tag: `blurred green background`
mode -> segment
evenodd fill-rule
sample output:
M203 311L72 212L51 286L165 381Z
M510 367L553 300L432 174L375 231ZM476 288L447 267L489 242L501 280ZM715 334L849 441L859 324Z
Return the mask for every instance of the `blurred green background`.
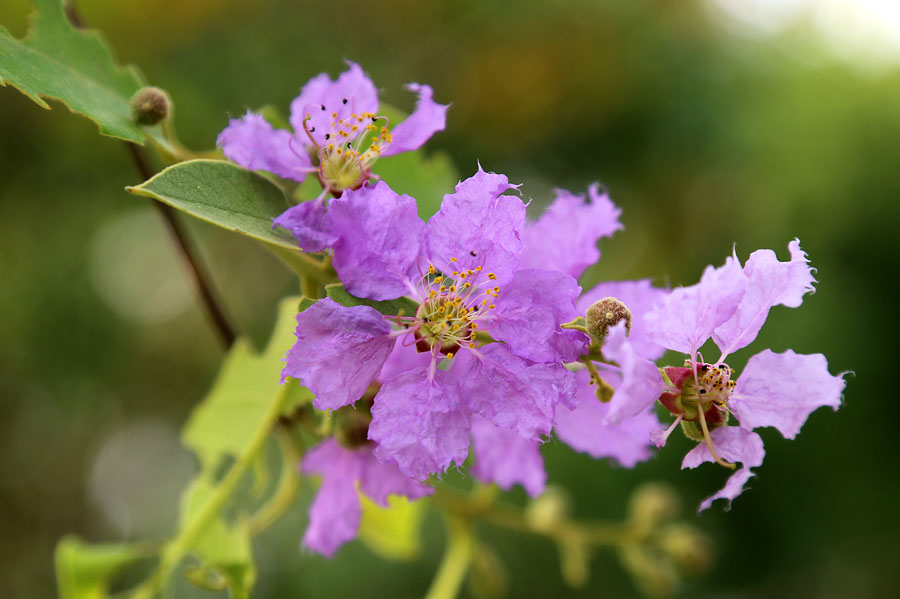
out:
M581 191L594 179L605 183L624 212L625 231L602 243L603 259L581 282L650 276L660 284L692 284L707 263L720 264L735 244L741 260L757 247L775 248L784 259L788 240L798 236L818 271L819 289L798 309L775 308L758 340L731 363L740 370L748 356L765 347L827 354L833 372L852 370L841 411L816 411L793 443L765 429L766 461L730 513L717 506L696 518L693 507L723 483L727 473L712 466L685 472L678 469L689 442L676 438L655 460L629 471L594 461L554 441L544 447L550 482L569 488L578 517L621 518L629 494L644 480L666 480L683 498L687 519L716 540L716 563L710 575L683 588L685 596L770 597L880 597L897 592L898 537L897 414L889 357L896 344L895 283L900 256L900 53L893 57L837 43L801 16L778 27L754 13L731 14L719 2L656 0L478 2L315 2L212 0L80 0L84 20L105 32L122 61L137 64L152 84L168 89L177 104L176 123L183 141L196 149L210 147L230 116L270 103L285 110L303 82L319 72L340 73L345 58L360 62L391 103L410 110L413 99L400 85L413 80L433 85L437 100L452 103L447 127L427 147L448 152L464 178L480 163L521 183L535 217L555 186ZM146 202L122 191L139 180L120 142L99 136L94 125L59 106L45 112L11 88L0 89L0 539L0 583L6 597L53 597L52 551L59 537L71 531L90 541L164 537L174 529L177 495L196 467L178 441L178 430L213 379L222 356L157 215ZM385 562L357 543L345 547L333 562L299 552L305 507L299 507L257 542L260 597L413 597L422 595L441 556L443 528L430 516L424 552L408 565ZM298 289L290 273L253 242L185 218L233 320L261 345L272 323L277 299ZM637 591L611 552L597 552L587 588L566 589L550 542L484 528L510 574L508 596L632 596ZM26 30L27 1L7 0L0 4L0 20L19 36ZM874 36L849 18L837 29L859 46Z

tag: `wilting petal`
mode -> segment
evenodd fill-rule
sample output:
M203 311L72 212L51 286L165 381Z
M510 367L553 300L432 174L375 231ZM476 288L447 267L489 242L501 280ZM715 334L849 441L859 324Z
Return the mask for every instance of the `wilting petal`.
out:
M334 245L334 256L332 264L349 292L355 296L377 300L394 299L408 293L413 281L419 278L417 267L422 248L425 223L418 217L415 199L407 195L397 195L384 181L372 186L365 186L357 190L346 190L340 198L331 201L329 208L329 219L337 239Z
M405 88L419 95L415 111L406 119L391 131L392 140L381 156L391 156L402 152L415 150L422 146L433 134L445 128L448 105L438 104L432 100L433 92L431 86L412 83Z
M581 331L560 329L560 325L574 319L577 315L575 301L581 289L570 275L557 271L535 269L517 270L511 281L500 289L500 294L496 301L496 309L491 313L493 319L488 326L489 333L496 339L506 341L513 353L536 362L572 362L585 352L590 339Z
M383 463L377 460L372 450L366 449L361 470L360 488L365 495L383 507L387 507L388 497L393 494L405 496L411 501L433 493L433 488L422 484L402 474L397 465L392 463Z
M358 64L348 61L348 70L343 73L333 82L328 74L323 73L311 79L302 89L300 95L291 102L290 124L303 140L303 122L308 113L312 118L314 125L318 125L317 130L313 135L321 146L324 142L324 133L329 129L328 124L336 118L346 119L353 113L376 112L378 108L377 89ZM325 110L321 110L321 106L325 106ZM318 122L320 115L323 120Z
M830 406L836 410L840 405L845 382L842 374L834 376L829 373L826 357L822 354L802 355L789 350L781 354L766 350L750 358L740 377L728 404L743 428L750 429L765 426L776 427L787 439L793 439L812 412L822 406Z
M678 288L662 299L657 307L646 316L650 339L666 348L693 355L709 338L715 329L734 315L746 290L747 280L736 258L729 257L723 266L718 268L707 267L699 283L690 287Z
M459 363L453 365L450 374L458 378L466 402L472 412L479 414L498 426L514 430L524 439L537 440L551 432L553 415L556 404L561 402L570 404L574 401L575 385L574 374L560 364L536 364L513 355L504 343L492 343L474 352L465 352L458 359Z
M301 471L323 475L323 482L309 510L309 522L302 541L304 546L327 557L332 557L339 547L356 536L360 520L361 510L355 484L360 474L361 463L358 455L354 452L343 449L331 438L309 452L303 460Z
M754 475L750 469L761 465L765 455L762 440L757 434L738 427L726 427L712 430L710 434L718 454L723 458L734 463L741 463L742 467L731 475L722 489L702 502L698 511L702 511L710 507L716 499L725 498L730 502L742 493L746 482ZM705 462L715 462L706 443L700 443L686 455L683 461L682 468L694 468Z
M297 240L300 249L309 252L320 252L333 246L338 237L333 233L324 200L318 199L304 202L290 208L273 220L273 225L282 227L290 231Z
M600 256L597 246L599 238L608 237L624 226L618 221L621 211L610 199L606 192L600 193L597 183L589 187L587 200L584 195L575 195L565 190L556 190L556 197L537 221L526 226L523 236L524 247L521 259L520 268L539 268L563 271L577 279L587 267L597 262Z
M449 275L453 270L462 271L482 267L483 271L476 277L476 281L484 282L489 271L496 274L498 284L509 281L518 265L522 246L520 237L525 221L525 205L519 198L500 194L518 186L510 185L504 175L483 172L479 165L479 171L472 177L458 184L454 193L445 195L440 210L429 221L426 234L428 253L435 267Z
M531 496L537 496L543 491L546 480L546 475L538 442L524 439L514 431L496 426L478 415L472 418L472 436L475 459L471 471L483 483L495 483L504 490L510 490L514 484L521 484Z
M619 424L607 424L606 420L611 404L600 402L595 393L595 388L589 385L589 375L585 370L578 374L577 406L571 410L563 406L558 406L554 420L554 428L559 438L574 449L598 459L610 457L626 468L630 468L652 457L650 446L650 434L660 426L659 422L651 408L631 418L627 418Z
M315 394L314 405L317 409L333 409L356 402L364 393L371 382L377 377L395 342L389 335L391 328L380 313L368 306L345 307L326 297L297 315L296 342L286 355L282 378L290 376L298 379Z
M654 363L640 356L631 346L625 332L625 323L621 322L610 329L603 348L604 355L613 360L621 367L621 380L609 404L609 409L605 421L610 424L617 424L645 413L654 403L666 387L658 368Z
M779 304L791 307L797 307L802 303L804 294L816 291L813 286L815 281L805 253L800 249L799 240L794 239L789 245L791 260L787 262L779 262L773 251L765 249L752 253L742 269L748 281L747 289L734 316L716 329L712 336L722 353L721 361L729 354L748 345L755 339L766 319L770 308Z
M276 130L260 115L248 112L242 119L230 119L228 126L218 135L217 145L222 148L226 157L239 165L252 170L264 170L294 181L302 182L312 167L308 155L299 144L293 144L299 151L292 150L291 133L285 130Z
M426 367L404 372L385 382L375 399L369 431L369 439L376 441L375 455L380 461L397 464L404 475L422 481L431 474L444 472L453 461L461 465L467 457L469 441L469 421L467 415L460 409L458 385L446 372L439 370L432 371Z
M577 309L579 313L585 313L588 307L595 302L606 297L614 297L623 302L633 314L633 322L631 332L627 339L636 352L647 359L654 360L659 358L665 352L664 348L650 339L648 335L648 327L646 323L646 316L669 291L665 289L653 287L649 279L629 281L617 281L603 282L583 294L577 301Z

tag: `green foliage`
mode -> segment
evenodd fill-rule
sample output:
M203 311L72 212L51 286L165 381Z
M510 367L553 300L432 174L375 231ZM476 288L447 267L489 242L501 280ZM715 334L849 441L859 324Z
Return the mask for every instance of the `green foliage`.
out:
M42 98L56 99L67 105L72 111L82 114L95 122L102 134L142 144L144 136L140 128L133 123L129 103L130 98L142 85L142 78L134 67L118 68L113 59L112 53L98 32L75 29L65 15L62 0L32 0L36 10L32 17L32 26L28 35L22 40L16 39L0 25L0 85L11 84L43 108L51 108Z
M350 307L362 305L371 307L386 315L399 315L414 316L417 308L416 302L409 298L403 297L394 300L382 301L377 301L356 297L347 292L343 284L336 283L325 286L326 295L342 306Z
M133 543L125 543L94 545L86 544L74 536L66 536L58 543L55 554L55 566L60 599L102 599L107 597L111 580L122 568L148 556L150 552L145 545Z
M459 180L457 172L448 154L439 152L426 156L423 150L408 152L378 160L372 167L373 172L387 182L395 192L412 196L417 200L419 216L425 220L438 211L444 194L452 193Z

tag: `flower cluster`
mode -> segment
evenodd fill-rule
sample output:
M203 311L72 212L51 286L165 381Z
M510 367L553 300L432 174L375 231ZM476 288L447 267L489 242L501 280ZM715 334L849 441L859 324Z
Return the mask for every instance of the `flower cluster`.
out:
M772 425L788 438L794 438L811 412L821 406L839 407L844 381L828 372L825 356L763 351L750 359L739 379L725 358L753 342L773 305L797 307L816 281L797 240L789 244L790 261L781 263L771 250L755 251L742 267L735 255L718 268L708 267L698 285L668 291L645 280L603 282L583 294L577 279L600 258L597 242L621 229L620 211L599 184L590 186L584 196L561 190L538 220L526 219L527 205L506 176L479 169L444 196L439 210L426 222L419 217L415 198L397 193L370 172L376 158L416 149L444 125L447 106L434 103L430 86L410 85L420 96L414 113L392 130L379 111L376 89L357 64L352 64L335 82L323 74L308 82L291 105L292 132L275 129L253 112L231 122L218 139L228 157L241 165L298 181L315 172L323 189L319 197L290 208L273 223L292 231L303 251L328 253L342 292L320 299L297 315L296 343L286 355L282 380L295 379L313 391L316 410L355 414L356 434L323 441L303 459L303 470L323 476L303 544L327 556L356 534L360 516L359 492L384 506L390 493L416 499L432 492L427 480L472 457L471 475L506 489L520 483L532 496L542 492L547 477L538 447L553 434L576 450L629 468L651 457L677 427L700 443L685 457L683 468L714 460L730 468L743 464L722 489L702 504L739 495L765 454L755 428ZM667 349L687 354L683 365L660 368L655 363ZM710 337L722 351L716 362L705 362L699 351ZM655 407L658 403L676 417L664 432Z

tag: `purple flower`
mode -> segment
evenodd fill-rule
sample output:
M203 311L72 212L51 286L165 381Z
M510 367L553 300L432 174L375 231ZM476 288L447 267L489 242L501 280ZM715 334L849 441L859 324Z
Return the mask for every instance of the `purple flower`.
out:
M474 476L484 483L495 483L504 490L509 490L516 484L521 484L532 497L539 495L543 490L547 478L538 442L525 439L509 429L496 426L488 420L476 415L472 420L471 426L472 440L475 458L471 471Z
M428 85L410 84L406 88L419 95L415 111L391 132L388 117L378 114L379 105L376 87L357 64L348 61L348 69L334 81L325 73L311 79L292 102L290 120L293 132L273 128L262 116L249 112L243 118L230 120L229 125L220 133L217 142L229 159L246 168L269 171L281 177L300 182L314 172L324 188L314 207L303 203L291 208L275 220L275 225L287 228L296 236L301 249L314 252L326 249L333 241L326 223L322 221L326 195L339 196L344 190L361 188L370 178L372 164L381 156L388 156L419 149L433 134L445 128L447 106L434 103L432 90Z
M649 338L664 347L689 354L684 367L665 367L666 381L636 354L629 356L627 344L619 344L620 357L633 365L624 375L632 391L620 398L622 414L637 413L644 409L656 388L660 402L677 417L670 428L653 436L660 447L679 423L689 436L703 443L685 458L684 467L694 467L704 461L713 461L734 468L727 460L743 462L743 467L730 478L724 489L704 502L700 509L706 509L715 498L735 499L751 475L750 469L763 463L762 441L751 430L765 426L775 427L787 438L793 439L811 413L822 405L838 409L845 383L842 375L830 375L824 355L799 355L790 350L779 354L767 349L750 358L740 379L724 360L730 353L753 342L773 305L799 306L805 294L814 290L812 272L797 239L789 243L790 261L781 263L770 249L754 252L743 267L733 255L721 268L708 267L697 285L672 291L647 316ZM716 363L706 363L697 350L711 337L722 352ZM740 428L726 426L731 413L736 416Z
M350 294L380 301L410 296L418 306L414 314L387 317L368 307L345 308L327 300L298 315L297 345L289 352L284 374L300 379L317 395L315 407L334 408L355 402L381 369L386 378L374 401L369 438L379 444L374 451L382 461L396 463L405 475L421 480L467 458L473 419L478 416L529 441L538 441L551 432L555 405L572 401L575 389L574 376L561 362L574 360L586 350L587 336L578 331L563 331L559 326L575 317L579 288L570 275L539 269L518 270L526 207L520 198L503 194L513 188L504 176L480 170L444 198L440 211L426 224L418 219L412 199L395 195L385 183L348 192L331 202L329 220L336 239L333 265ZM424 363L400 357L395 346L415 347L429 357ZM482 332L502 342L483 345Z
M607 237L624 226L618 221L621 211L610 199L605 189L602 193L597 183L589 186L587 199L584 195L575 195L565 190L556 190L556 198L537 221L528 225L523 234L524 250L521 257L522 267L550 269L562 271L577 279L587 267L597 262L600 256L597 243L600 238Z
M402 475L395 465L381 463L373 455L371 444L354 449L344 448L333 439L329 439L312 449L304 458L300 469L306 473L322 475L323 481L309 511L309 523L302 541L302 545L327 557L332 557L339 547L356 536L360 521L361 509L358 493L362 493L382 507L387 507L388 497L393 494L402 495L412 500L431 494L433 490Z

